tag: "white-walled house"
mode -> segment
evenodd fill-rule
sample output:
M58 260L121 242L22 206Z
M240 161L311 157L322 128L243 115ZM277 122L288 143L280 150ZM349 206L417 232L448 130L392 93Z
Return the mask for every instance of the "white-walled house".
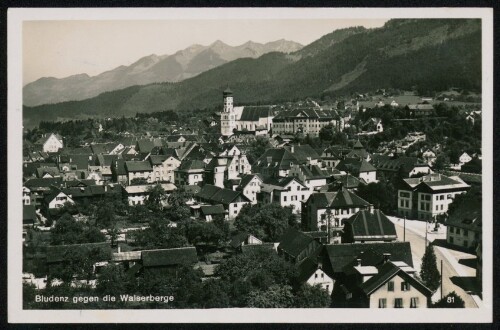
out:
M181 162L179 159L171 155L150 155L149 158L152 168L152 182L166 182L175 183L175 170L180 166Z
M294 213L299 214L301 213L302 206L302 202L305 202L311 194L311 190L303 183L295 177L288 177L286 178L271 178L267 180L262 184L261 191L259 195L259 200L265 203L278 203L283 207L292 207Z
M408 268L407 265L398 266L396 262L388 261L378 268L371 266L366 267L361 266L359 269L361 280L360 288L365 296L366 307L373 308L426 308L429 306L432 293L427 287L403 269ZM369 276L365 276L366 271L369 271Z
M72 198L63 192L55 188L50 190L52 191L44 197L44 203L47 209L54 209L63 207L66 203L74 204L74 202Z
M467 163L471 161L472 159L472 157L465 152L459 157L459 161L460 165L466 164Z
M298 266L298 274L299 281L307 284L311 286L319 286L326 291L331 295L333 290L335 281L328 275L323 271L322 266L314 261L308 257L300 262Z
M156 185L152 184L144 184L142 185L131 185L124 188L128 203L131 206L140 205L144 205L149 196L151 190ZM168 196L176 189L175 185L171 183L163 183L159 185L165 190Z
M195 199L199 202L207 203L213 205L222 204L227 213L229 220L235 219L241 210L244 205L250 204L250 200L240 191L234 191L229 189L217 187L216 185L205 184L199 192L195 195Z
M50 133L51 134L46 134L41 137L40 139L35 142L35 145L39 146L42 148L43 152L52 153L58 152L64 146L62 137L58 134Z
M31 205L31 190L29 188L25 187L23 187L23 205Z
M245 196L250 200L252 204L257 204L257 196L260 192L263 181L259 174L247 174L242 176L241 180L236 190L242 191Z

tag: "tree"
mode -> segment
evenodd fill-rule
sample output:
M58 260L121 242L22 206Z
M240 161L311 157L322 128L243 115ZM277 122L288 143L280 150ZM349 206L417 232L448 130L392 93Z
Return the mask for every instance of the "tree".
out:
M151 209L153 211L158 211L162 209L163 208L163 204L166 202L167 198L167 194L163 187L159 184L157 184L147 189L149 193L149 194L148 198L145 203L145 205Z
M196 245L211 245L217 247L221 246L225 240L226 236L215 224L211 222L193 221L188 221L183 224L185 228L186 237L191 244Z
M99 204L95 213L95 221L96 225L102 228L106 227L110 227L114 225L116 216L115 215L115 208L113 204L104 201L100 203Z
M133 277L126 275L123 266L119 264L110 264L103 268L100 273L97 279L96 287L96 291L102 295L112 295L117 296L124 293L129 292L134 289L135 285L135 281Z
M397 207L397 191L394 186L390 181L381 181L377 182L373 182L367 185L359 185L357 194L364 199L387 214L393 214Z
M463 299L454 291L453 291L431 306L433 308L465 308L465 303Z
M282 207L276 203L267 204L245 205L240 212L235 221L235 225L238 230L251 233L255 236L266 241L277 241L288 227L296 227L297 225L296 219L291 208L289 207Z
M325 308L330 307L331 302L331 298L329 293L319 285L311 286L307 284L303 284L299 289L296 295L296 300L295 307L304 308Z
M271 285L268 289L264 291L258 290L250 292L247 302L248 307L261 308L289 308L294 307L295 298L292 292L292 287L288 285Z
M176 222L182 221L190 218L191 214L189 207L186 206L186 202L193 197L191 193L187 191L182 187L181 187L170 194L167 200L169 206L164 212L166 217L170 220Z
M65 214L57 221L52 230L51 241L52 245L68 244L89 243L104 242L106 239L103 233L102 233L95 227L81 221L76 221L70 214Z
M439 287L440 281L440 274L437 267L436 256L432 245L428 245L422 258L422 262L420 274L420 277L425 285L431 290L434 291Z
M165 219L154 217L149 223L149 227L135 233L137 244L143 247L152 249L157 248L177 248L187 245L187 240L182 231L182 229L171 226L169 221Z

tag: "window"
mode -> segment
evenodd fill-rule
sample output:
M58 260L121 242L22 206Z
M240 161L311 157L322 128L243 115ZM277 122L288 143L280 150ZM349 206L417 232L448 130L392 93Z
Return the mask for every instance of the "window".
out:
M441 195L440 198L440 200L444 200L444 195Z
M394 307L397 308L403 308L403 299L401 298L395 298L394 303Z
M321 273L321 278L324 278L324 273Z
M450 233L454 233L454 227L451 227L450 225L449 230Z
M394 283L395 282L392 281L388 282L388 291L394 291Z
M284 202L288 201L287 200L287 196L282 197L284 198Z
M410 289L410 284L407 282L402 282L401 285L401 291L409 291Z
M463 234L464 236L468 236L468 230L464 229L464 233Z
M454 238L453 237L449 237L449 241L451 245L452 244L454 243Z
M318 274L315 273L315 279L319 278L318 277Z
M386 298L380 298L379 301L379 308L386 308L387 306L387 302Z
M410 308L417 308L418 306L419 301L418 297L412 297L410 301Z
M409 208L409 202L407 199L405 202L405 207L408 208Z
M400 206L403 207L404 207L404 202L402 199L400 202Z
M460 228L456 228L456 234L459 235L460 235L461 231Z

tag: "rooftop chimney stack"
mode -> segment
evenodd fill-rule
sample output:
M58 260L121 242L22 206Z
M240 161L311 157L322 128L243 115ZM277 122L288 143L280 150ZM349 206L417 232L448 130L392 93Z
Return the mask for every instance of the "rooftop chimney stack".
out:
M383 254L384 262L385 263L387 262L390 261L391 254L389 253L385 253Z
M357 260L357 266L360 267L361 265L361 259L359 258L355 259Z
M374 214L374 206L375 205L371 204L369 206L369 212L372 214Z

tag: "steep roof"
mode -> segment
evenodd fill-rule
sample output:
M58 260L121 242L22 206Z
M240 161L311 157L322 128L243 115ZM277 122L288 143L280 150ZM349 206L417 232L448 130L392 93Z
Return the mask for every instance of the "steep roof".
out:
M305 117L303 118L325 119L325 120L332 119L338 119L339 117L338 113L334 110L325 110L317 108L299 108L292 110L286 111L282 111L274 118L278 120L296 118Z
M346 188L342 187L335 195L332 199L329 206L333 208L354 207L365 207L369 205L369 203L354 193L350 191Z
M299 162L295 156L292 153L285 149L279 148L271 148L266 150L262 156L255 162L254 166L264 168L262 167L272 168L276 168L280 170L286 170L291 168L291 164L298 164Z
M256 176L262 183L263 181L262 177L258 174L246 174L241 177L241 180L239 184L239 187L243 188L246 187Z
M390 261L388 261L378 268L378 275L375 275L360 285L360 289L367 295L369 295L374 291L384 284L397 275L401 276L405 281L409 282L411 286L415 288L427 297L429 297L432 295L432 291L429 289L422 283L407 273Z
M391 255L390 259L396 261L403 261L410 266L413 267L413 263L410 242L385 242L383 243L350 243L325 245L326 262L330 264L331 269L336 273L340 273L346 271L343 269L347 266L352 267L356 261L357 258L361 256L361 260L363 253L370 252L378 257L366 261L363 265L370 266L383 262L383 253L390 253Z
M129 172L148 172L152 171L152 168L150 162L146 161L126 161L125 163L125 167L128 173Z
M318 159L321 157L320 156L315 149L313 149L310 145L306 144L302 145L296 145L286 146L283 148L291 152L295 158L299 161L299 163L305 164L310 159L315 160L313 159Z
M47 188L53 186L60 186L63 182L61 177L57 177L59 178L35 178L27 180L23 185L29 188L40 188L45 187Z
M461 203L450 213L446 221L446 226L452 226L457 227L476 232L482 232L482 206L481 199L477 197L473 196L472 197L463 199Z
M172 266L186 264L192 264L197 263L198 259L195 247L191 246L189 247L185 247L169 249L143 250L141 255L143 266L147 267Z
M373 165L364 160L360 160L356 158L344 158L346 159L340 161L336 167L336 169L350 173L355 173L356 175L360 173L367 172L373 172L377 170Z
M245 106L243 109L241 116L239 120L242 121L258 121L260 117L261 118L264 118L272 116L271 107L269 106Z
M301 232L293 228L288 228L285 232L280 239L279 249L280 249L295 257L301 252L310 244L313 242L317 242L312 237Z
M186 160L182 162L178 170L179 171L203 171L205 167L205 163L203 161L195 159L191 159L193 160Z
M144 139L142 140L138 140L136 144L137 146L137 150L142 153L149 153L155 147L154 142L148 139Z
M387 217L384 213L379 210L374 210L373 213L368 210L361 210L345 221L345 226L350 226L350 232L353 236L354 240L365 240L363 241L386 239L397 239L397 236L395 226Z
M249 202L248 198L243 195L240 191L234 191L229 189L217 187L217 186L207 184L202 187L201 191L195 195L200 199L213 203L219 203L225 205L231 203L235 200L240 197L244 201Z
M298 272L298 277L297 277L300 282L303 282L307 280L311 277L311 275L315 273L318 268L318 264L317 263L313 258L308 257L306 258L300 262L297 268Z

